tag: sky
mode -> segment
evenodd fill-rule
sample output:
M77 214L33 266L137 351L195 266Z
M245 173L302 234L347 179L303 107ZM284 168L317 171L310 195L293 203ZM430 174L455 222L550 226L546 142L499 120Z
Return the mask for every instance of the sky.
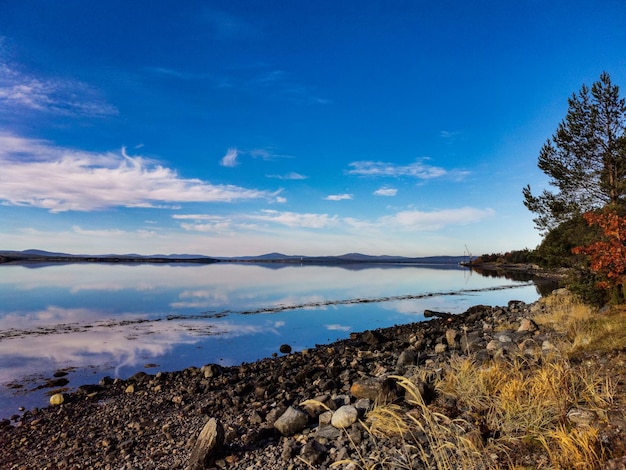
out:
M537 167L538 152L567 113L567 98L607 71L626 97L626 3L621 0L464 0L309 1L237 0L0 0L0 250L38 249L78 254L201 254L211 256L259 255L272 252L308 256L358 252L374 255L426 256L495 253L535 247L542 239L523 203L522 188L529 183L535 194L548 187L548 179Z

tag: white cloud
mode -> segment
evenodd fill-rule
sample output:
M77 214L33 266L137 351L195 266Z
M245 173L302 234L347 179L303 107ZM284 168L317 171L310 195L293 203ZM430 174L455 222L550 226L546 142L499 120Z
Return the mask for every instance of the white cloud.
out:
M171 216L173 219L182 220L193 220L197 221L204 220L215 220L220 219L223 217L214 215L206 214L175 214Z
M396 195L398 190L394 188L382 187L377 190L373 192L373 195L380 196L394 196Z
M342 331L346 332L351 330L352 329L350 326L346 326L338 324L328 324L330 325L326 325L327 330L334 331Z
M209 233L222 233L231 230L231 226L230 221L225 220L218 222L198 223L194 224L190 223L180 223L180 227L187 231L191 231Z
M198 232L215 235L220 235L238 233L243 233L259 229L256 225L245 222L249 218L247 215L235 214L231 216L225 216L206 214L175 214L171 217L176 220L185 220L179 224L183 230L190 232Z
M84 116L109 116L118 114L118 110L104 99L97 90L85 83L70 79L38 77L22 72L19 66L9 63L0 56L0 104L7 110L13 113L22 113L26 110L31 110L56 114Z
M237 149L235 148L229 148L226 154L221 160L220 164L223 166L228 167L234 167L238 164L237 160L239 153Z
M265 175L269 178L274 178L282 180L303 180L308 178L308 177L292 171L284 175Z
M349 163L351 169L346 171L347 174L352 175L378 177L410 177L425 180L443 177L451 177L457 180L461 179L468 175L469 171L459 170L449 170L439 167L428 165L419 160L415 162L407 165L399 165L392 163L377 161L358 161Z
M324 198L326 200L332 201L351 200L354 198L351 194L337 194L335 195L330 195Z
M416 211L402 211L390 216L384 216L377 221L384 226L393 226L406 229L426 231L438 230L449 225L465 225L470 223L474 223L495 215L495 211L491 209L480 209L469 207L455 209L447 209L430 212Z
M120 154L110 153L96 153L56 147L45 141L21 138L10 134L0 134L0 164L4 181L11 183L0 185L0 201L7 205L39 207L47 209L51 212L101 210L116 207L171 207L171 203L198 202L230 202L238 200L262 198L272 199L279 194L231 185L214 185L198 179L181 178L175 171L149 159L139 156L129 156L123 148Z
M440 137L442 137L444 139L450 140L455 138L461 134L460 132L456 131L451 131L443 130L441 131L440 132Z
M319 229L328 227L336 224L338 220L337 216L330 216L326 214L298 213L290 212L282 212L271 210L264 210L262 215L257 215L247 216L251 219L266 222L276 223L290 227Z

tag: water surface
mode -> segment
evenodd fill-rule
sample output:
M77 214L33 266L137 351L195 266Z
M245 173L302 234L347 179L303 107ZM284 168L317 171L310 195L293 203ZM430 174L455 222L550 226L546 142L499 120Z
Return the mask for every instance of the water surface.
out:
M85 383L96 383L104 376L127 378L141 369L153 373L212 363L232 365L253 361L277 353L281 344L287 343L296 351L348 337L351 332L425 320L424 309L459 313L476 304L505 305L512 299L532 302L540 296L537 289L531 282L481 276L458 266L390 265L362 266L358 269L330 266L267 265L224 263L205 265L133 265L76 263L44 266L0 265L0 418L15 414L19 407L44 406L54 388L39 388L59 370L68 371L69 390Z

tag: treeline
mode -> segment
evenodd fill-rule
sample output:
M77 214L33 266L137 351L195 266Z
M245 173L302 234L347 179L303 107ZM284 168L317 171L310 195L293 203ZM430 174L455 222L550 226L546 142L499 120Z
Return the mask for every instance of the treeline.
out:
M508 263L515 264L539 264L535 256L534 250L525 249L523 250L517 250L504 253L499 253L483 254L473 260L470 264L493 263L500 263L504 264Z

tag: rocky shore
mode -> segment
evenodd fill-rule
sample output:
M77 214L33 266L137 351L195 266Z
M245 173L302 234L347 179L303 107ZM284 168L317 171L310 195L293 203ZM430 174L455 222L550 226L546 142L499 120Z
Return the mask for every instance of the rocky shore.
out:
M514 351L521 352L531 363L550 353L558 339L558 333L542 330L531 318L543 308L540 302L529 305L513 300L503 307L476 306L459 315L429 312L434 317L429 321L352 334L349 339L294 353L286 346L284 355L234 367L223 367L213 364L170 373L149 374L141 372L126 380L101 379L99 384L81 386L75 393L54 396L59 404L27 411L21 416L0 422L0 469L185 469L219 468L238 469L297 469L358 468L364 457L389 462L388 456L401 455L403 441L396 439L376 439L366 428L368 412L377 404L394 403L405 407L404 390L393 380L393 376L424 377L423 371L442 374L453 357L472 355L477 364L506 359ZM603 439L612 447L623 445L626 434L624 410L616 406L603 425ZM453 405L418 379L423 397L443 412L458 414ZM375 468L437 468L417 461L401 466L399 458ZM526 468L545 468L545 455L524 456ZM617 458L606 464L605 469L626 469L626 461ZM617 358L597 358L598 367L609 367L623 353ZM490 437L477 428L464 430L482 440ZM623 392L623 376L615 381Z

